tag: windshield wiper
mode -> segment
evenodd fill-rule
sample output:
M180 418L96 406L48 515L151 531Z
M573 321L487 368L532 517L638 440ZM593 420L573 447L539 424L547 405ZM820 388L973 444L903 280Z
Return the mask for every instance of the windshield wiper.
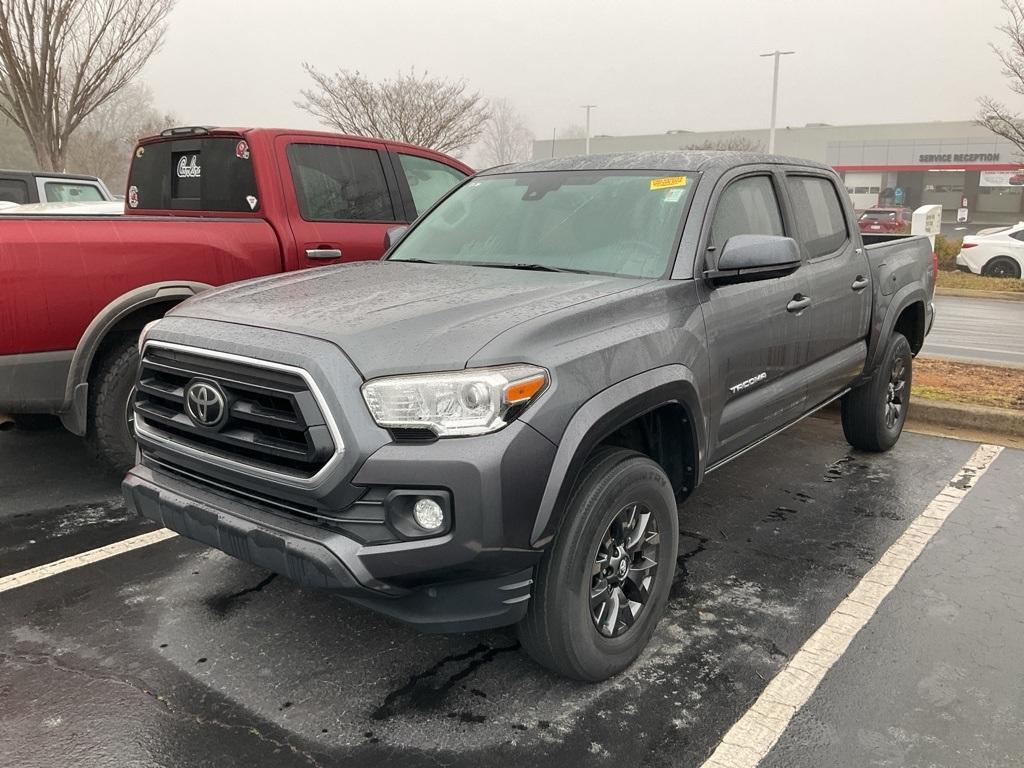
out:
M424 259L416 258L399 259L388 259L389 261L398 262L410 263L429 264L435 265L439 263L439 262Z
M557 267L536 263L481 263L474 264L474 266L481 266L510 269L564 273L587 274L589 273L585 270Z

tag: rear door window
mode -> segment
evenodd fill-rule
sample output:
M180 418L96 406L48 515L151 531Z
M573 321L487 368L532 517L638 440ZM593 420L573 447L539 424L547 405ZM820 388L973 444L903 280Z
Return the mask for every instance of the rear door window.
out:
M397 221L395 210L385 175L380 152L374 149L333 145L294 143L288 146L287 153L298 204L302 218L308 221Z
M803 176L787 176L787 184L794 211L800 242L806 256L813 259L833 254L843 247L849 237L844 212L834 184L829 180L821 177Z
M220 212L252 212L260 209L259 194L248 143L239 137L220 137L198 138L189 137L146 144L139 148L133 161L129 182L128 207L146 210L174 210Z
M767 174L742 178L729 184L718 200L711 228L711 245L721 248L734 235L748 234L783 235L784 229L778 201L771 178Z
M466 177L463 173L445 164L423 157L399 153L398 158L409 187L417 216L429 209L438 199Z
M17 179L0 179L0 201L22 204L28 203L29 199L28 192L28 187L25 181Z
M44 184L46 202L100 202L106 200L98 187L92 184L68 182L55 182L49 181Z

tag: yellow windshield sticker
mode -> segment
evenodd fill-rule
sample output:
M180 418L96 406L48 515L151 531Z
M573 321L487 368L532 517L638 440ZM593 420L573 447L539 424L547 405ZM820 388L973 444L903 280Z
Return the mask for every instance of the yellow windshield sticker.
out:
M677 187L684 187L687 183L687 176L676 176L674 177L667 177L650 180L650 190L659 190Z

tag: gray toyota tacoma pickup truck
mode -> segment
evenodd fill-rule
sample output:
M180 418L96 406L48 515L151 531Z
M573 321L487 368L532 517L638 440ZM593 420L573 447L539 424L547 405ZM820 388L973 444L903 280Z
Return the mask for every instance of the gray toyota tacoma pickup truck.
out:
M707 474L830 402L841 399L844 435L856 449L884 452L898 440L907 414L913 360L932 324L935 264L927 237L864 246L841 182L831 169L804 161L740 153L668 152L553 159L491 169L460 184L395 240L384 259L250 281L206 292L178 306L144 332L134 411L140 458L122 485L131 508L184 535L307 585L336 589L352 600L427 630L453 632L516 624L524 650L544 666L575 679L601 680L629 666L647 644L665 608L677 558L679 505Z

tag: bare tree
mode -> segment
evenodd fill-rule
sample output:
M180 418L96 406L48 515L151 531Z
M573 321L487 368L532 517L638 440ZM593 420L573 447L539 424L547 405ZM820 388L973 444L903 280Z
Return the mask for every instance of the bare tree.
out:
M507 99L498 99L489 102L491 116L484 129L482 139L485 164L498 165L520 161L529 158L533 133L526 127L520 114L513 104Z
M0 111L24 132L41 169L63 171L69 140L74 132L92 112L132 81L162 42L166 19L176 0L0 0Z
M37 168L34 155L22 131L5 117L0 114L0 168L26 170L32 170Z
M305 100L295 102L296 106L314 116L322 123L344 133L403 141L450 153L465 149L478 140L489 116L485 103L479 93L469 91L466 81L431 77L425 72L420 76L414 70L377 83L371 81L359 72L340 69L334 74L324 73L305 63L304 68L313 81L314 87L300 91Z
M1024 96L1024 0L1003 0L1002 4L1009 18L997 28L1009 41L1008 47L1002 48L994 44L990 46L1002 63L1002 73L1009 82L1010 90L1019 95ZM985 96L979 99L980 110L976 119L977 124L1008 140L1024 154L1024 121L1019 113L1013 110L994 98Z
M67 170L101 177L114 192L123 191L126 184L132 149L140 137L153 135L176 122L172 114L160 114L154 107L151 89L143 83L132 83L113 96L85 119L70 141L67 156Z
M688 145L683 149L692 150L718 150L742 152L764 152L764 145L760 142L746 137L734 135L713 140L709 139L701 143Z

